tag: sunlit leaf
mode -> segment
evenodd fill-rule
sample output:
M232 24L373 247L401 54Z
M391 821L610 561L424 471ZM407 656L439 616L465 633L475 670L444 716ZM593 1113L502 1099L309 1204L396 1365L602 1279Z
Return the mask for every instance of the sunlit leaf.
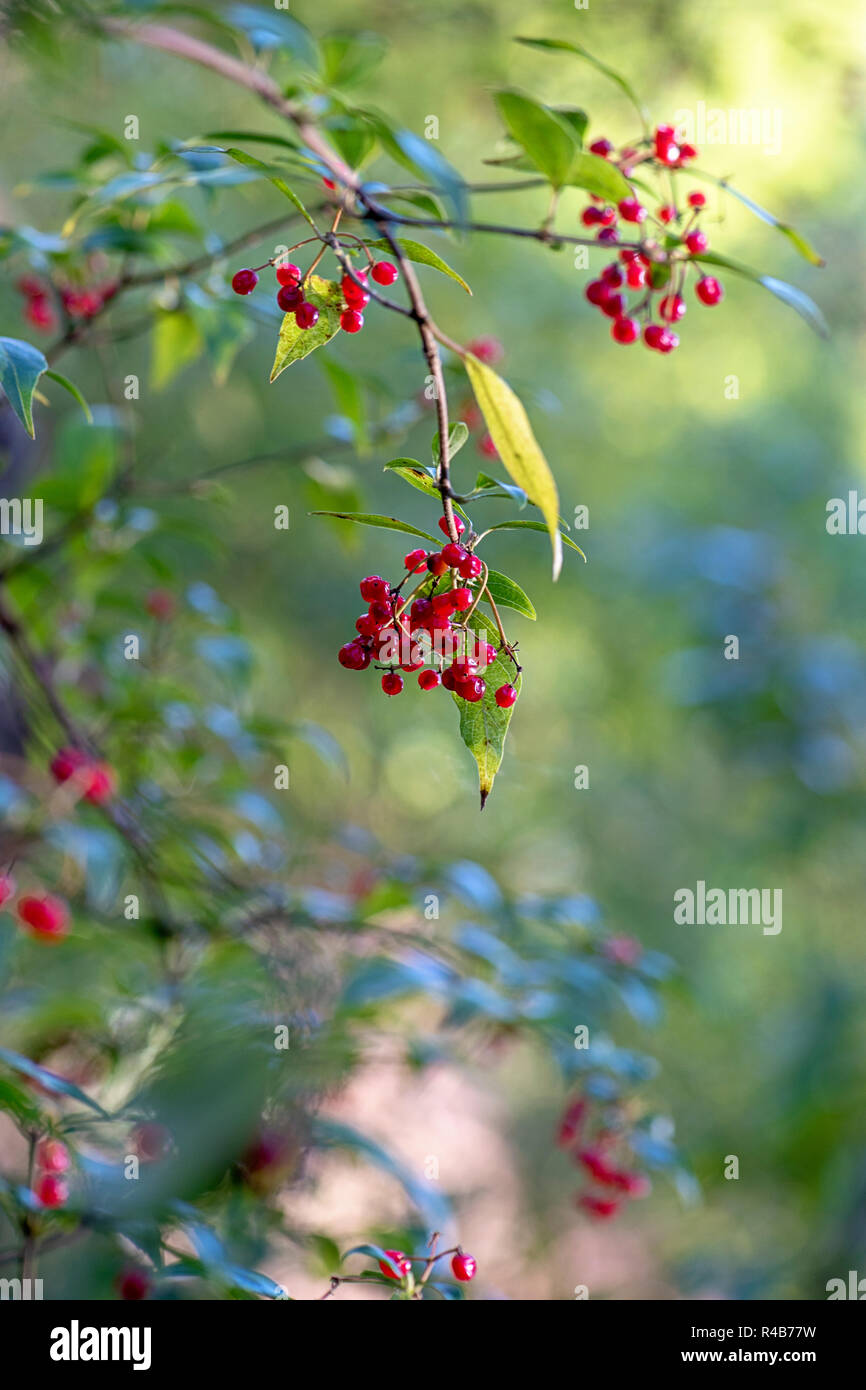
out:
M306 300L319 309L319 319L311 329L298 328L294 312L286 313L281 324L275 357L270 377L271 383L288 367L330 341L340 331L340 315L342 311L343 295L338 283L312 275L306 283L304 292Z
M547 107L522 93L512 90L503 90L496 94L496 105L511 136L556 189L568 182L568 175L577 151L577 140L574 132L564 120Z
M436 269L456 282L471 296L472 291L467 282L434 251L419 242L403 238L395 238L407 260ZM378 239L365 242L370 247L390 251L390 243L384 239Z
M355 522L361 524L405 533L423 538L438 545L436 538L430 534L396 518L366 513L353 513L334 511L314 511L309 515L324 516Z

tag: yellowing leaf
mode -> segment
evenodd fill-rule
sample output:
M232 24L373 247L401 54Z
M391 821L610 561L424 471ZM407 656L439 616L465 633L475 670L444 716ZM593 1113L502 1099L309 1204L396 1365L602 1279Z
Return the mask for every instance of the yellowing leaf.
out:
M556 484L548 464L536 440L522 403L505 381L490 368L471 354L466 354L465 364L472 388L494 444L511 478L529 495L544 517L551 540L553 555L553 579L558 577L562 563L562 546L559 528L559 502Z
M291 364L304 358L317 348L323 346L340 331L340 318L343 302L342 290L337 283L314 275L306 283L304 288L305 298L319 309L319 320L311 329L299 329L293 311L285 314L280 330L275 358L270 377L271 383Z

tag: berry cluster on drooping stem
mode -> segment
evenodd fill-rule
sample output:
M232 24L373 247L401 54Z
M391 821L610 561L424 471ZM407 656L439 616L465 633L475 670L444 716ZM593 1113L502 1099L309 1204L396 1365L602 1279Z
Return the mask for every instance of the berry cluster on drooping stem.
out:
M387 1258L377 1260L379 1271L384 1278L399 1285L406 1297L420 1298L426 1285L435 1271L438 1262L450 1256L450 1266L453 1277L459 1284L471 1283L477 1272L477 1261L472 1255L465 1252L460 1245L438 1252L439 1233L435 1232L428 1242L428 1254L408 1255L398 1248L387 1248L380 1252ZM323 1301L333 1296L342 1284L367 1282L364 1276L331 1276L329 1287L321 1297Z
M568 1104L561 1118L556 1137L557 1146L567 1151L575 1164L580 1167L591 1181L590 1187L576 1195L576 1206L594 1218L604 1220L617 1216L624 1200L645 1197L650 1191L650 1179L633 1167L634 1157L629 1144L628 1129L624 1116L617 1107L600 1107L587 1095L581 1095Z

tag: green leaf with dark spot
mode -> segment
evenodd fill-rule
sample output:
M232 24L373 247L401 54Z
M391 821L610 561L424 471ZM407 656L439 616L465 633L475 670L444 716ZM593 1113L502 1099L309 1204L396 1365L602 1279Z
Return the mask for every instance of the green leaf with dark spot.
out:
M467 282L433 250L416 241L402 238L395 238L404 256L410 261L436 269L456 282L471 296L472 291ZM383 250L387 252L391 251L390 243L385 239L376 239L364 243L369 247Z
M280 329L276 353L270 377L271 383L288 367L329 342L340 330L340 315L342 311L343 295L338 283L314 275L305 283L305 299L319 309L319 320L312 328L302 329L297 326L294 312L289 312L285 315Z
M373 514L332 511L313 511L309 515L318 516L325 516L350 521L369 526L401 532L423 538L437 545L438 541L433 535L395 518Z
M495 700L495 691L504 684L513 684L520 694L522 679L509 658L500 652L494 663L483 672L486 688L483 700L471 704L453 693L453 698L460 712L460 735L478 765L481 805L483 809L502 761L506 736L515 705L507 709L500 709ZM497 627L476 609L469 621L469 627L483 639L498 648L500 640Z
M31 438L35 437L32 410L33 394L40 376L49 367L44 354L37 348L22 340L2 337L0 341L0 384L13 410L24 426Z

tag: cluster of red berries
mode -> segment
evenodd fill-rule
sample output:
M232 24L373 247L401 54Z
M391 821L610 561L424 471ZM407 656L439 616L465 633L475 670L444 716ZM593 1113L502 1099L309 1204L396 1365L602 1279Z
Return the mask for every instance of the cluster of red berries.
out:
M85 800L94 805L100 805L108 801L115 791L115 782L112 770L106 763L93 760L80 750L73 747L65 747L60 749L51 762L50 769L56 781L61 784L71 782Z
M117 289L116 283L112 281L88 287L61 286L56 289L66 315L72 319L91 319L101 312L106 302L113 297ZM17 288L26 300L25 318L33 327L46 332L55 330L57 326L57 316L51 297L51 288L36 277L26 276L18 281Z
M408 1257L404 1252L394 1249L386 1249L385 1253L399 1272L395 1273L394 1269L384 1261L379 1261L379 1268L385 1277L395 1280L405 1279L412 1270L412 1259L427 1262L427 1256ZM463 1252L458 1248L451 1259L451 1268L455 1278L460 1282L470 1282L477 1272L477 1263L474 1257Z
M364 326L363 310L370 301L370 295L362 283L369 275L380 286L391 286L397 279L400 271L389 261L371 262L368 268L353 269L352 275L345 273L340 281L344 303L340 316L340 325L344 332L352 334L359 332ZM304 297L304 272L295 264L281 264L276 267L276 278L280 287L277 294L277 304L284 313L293 312L298 328L305 330L314 327L319 318L319 309ZM231 283L234 293L246 296L254 290L258 282L258 271L266 268L262 266L257 268L243 268L234 274Z
M44 1207L52 1209L63 1206L68 1199L69 1191L68 1184L63 1176L70 1167L70 1158L66 1146L58 1140L44 1139L37 1145L35 1158L38 1178L34 1187L34 1193Z
M369 609L356 620L357 636L339 649L338 660L348 670L364 670L374 661L388 665L380 682L386 696L401 694L405 684L400 672L420 672L417 683L424 692L440 686L473 704L481 701L486 693L486 682L478 671L493 665L498 651L488 642L481 642L459 622L459 615L474 609L479 593L468 586L478 581L484 572L483 562L472 551L449 539L439 551L412 550L404 558L405 575L400 585L393 589L381 576L369 576L361 581L360 592ZM499 708L510 708L518 698L516 688L508 682L494 692ZM413 596L401 597L400 588L412 575L424 575ZM466 529L461 518L454 517L458 535ZM440 529L449 534L445 517L439 521ZM439 587L446 575L451 581L451 587ZM428 667L425 644L435 665ZM458 576L467 582L461 585L454 582ZM420 596L421 587L429 591Z
M642 337L646 346L667 356L680 342L673 328L684 316L688 307L681 293L690 267L710 247L706 233L697 224L707 201L703 191L689 192L683 212L672 203L662 203L652 215L636 196L625 197L614 208L593 194L593 202L581 213L584 227L599 227L596 239L601 245L619 245L621 224L642 229L648 220L656 222L663 241L642 231L640 248L621 248L618 258L585 288L586 299L612 320L611 335L617 343L630 344ZM625 176L630 176L635 166L648 161L669 169L683 169L698 153L692 145L677 142L673 126L659 126L645 147L625 147L617 152L609 140L599 139L590 145L590 151L617 164ZM705 306L714 306L723 299L723 287L713 275L699 275L695 285L696 298ZM671 243L663 229L675 223L677 239ZM629 306L626 295L631 291L637 296ZM660 322L653 321L656 308Z
M615 1159L617 1147L621 1152L625 1142L622 1135L599 1125L591 1142L587 1142L586 1133L589 1105L586 1097L580 1097L569 1103L561 1119L556 1140L558 1146L569 1151L575 1162L580 1165L593 1181L595 1188L579 1194L575 1203L582 1209L598 1219L608 1219L618 1214L623 1200L644 1197L650 1192L650 1181L644 1174L634 1171Z
M18 920L32 937L45 941L57 941L66 936L69 928L69 912L65 903L60 899L48 894L40 895L26 895L18 898L15 909ZM14 899L17 891L15 881L7 874L0 874L0 908Z

